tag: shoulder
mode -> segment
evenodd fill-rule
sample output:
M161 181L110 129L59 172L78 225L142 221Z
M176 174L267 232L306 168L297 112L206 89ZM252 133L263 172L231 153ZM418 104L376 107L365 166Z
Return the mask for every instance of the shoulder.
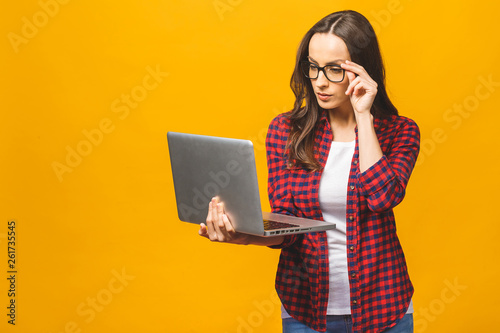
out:
M377 132L381 134L395 135L399 133L409 133L413 135L419 136L420 134L419 128L415 121L409 118L402 116L392 115L386 118L376 118L374 121L374 125Z
M277 115L271 122L268 129L267 137L267 141L271 141L275 143L286 143L290 130L290 125L289 112L288 112Z
M286 112L278 115L272 120L269 126L269 129L285 131L289 130L290 126L290 121L289 116L290 112Z

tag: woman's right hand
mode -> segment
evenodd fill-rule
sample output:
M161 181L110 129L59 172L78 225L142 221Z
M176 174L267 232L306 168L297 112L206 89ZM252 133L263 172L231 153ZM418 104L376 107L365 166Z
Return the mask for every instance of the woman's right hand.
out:
M236 232L224 210L223 203L219 202L218 198L212 198L211 202L210 202L205 226L204 222L200 224L199 235L215 242L222 242L248 245L250 242L250 235Z

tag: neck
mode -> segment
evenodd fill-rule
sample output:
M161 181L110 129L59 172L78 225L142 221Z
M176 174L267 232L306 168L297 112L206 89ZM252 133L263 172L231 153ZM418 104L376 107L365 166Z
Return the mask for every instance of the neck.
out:
M343 129L353 129L356 125L356 121L353 109L351 108L336 108L328 110L328 116L331 127Z
M328 111L330 126L332 130L332 140L342 142L349 142L355 140L355 134L356 120L355 116L354 111L349 103L348 107L341 107L329 110Z

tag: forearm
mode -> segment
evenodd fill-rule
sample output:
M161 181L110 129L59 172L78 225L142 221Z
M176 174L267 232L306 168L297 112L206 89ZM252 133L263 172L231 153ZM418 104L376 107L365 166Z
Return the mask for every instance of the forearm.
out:
M256 236L252 235L248 235L246 245L251 245L270 246L279 245L283 243L284 239L285 236L265 237Z
M373 125L373 117L368 113L366 114L356 115L356 118L358 130L358 135L360 172L362 173L368 169L378 161L382 158L383 154Z
M372 154L378 149L372 147L375 140L365 140L369 137L365 131L368 127L362 127L367 124L360 119L359 147L360 153L360 168L361 172L358 176L359 193L366 198L369 209L374 212L382 212L393 208L402 201L409 178L418 155L419 145L419 133L418 126L412 121L406 118L402 117L400 118L393 118L393 126L386 128L378 134L383 146L388 148L384 152L377 155ZM377 143L378 148L379 150L381 145ZM372 145L370 149L370 141Z

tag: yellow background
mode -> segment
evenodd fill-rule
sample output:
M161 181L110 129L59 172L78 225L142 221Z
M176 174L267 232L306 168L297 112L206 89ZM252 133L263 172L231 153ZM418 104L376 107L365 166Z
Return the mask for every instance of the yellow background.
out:
M213 244L197 235L197 227L177 219L166 139L167 130L249 139L255 143L263 207L267 209L264 137L269 121L278 113L291 109L294 100L289 85L296 49L304 33L322 17L336 10L353 9L362 13L375 25L386 65L389 93L401 114L416 120L422 133L422 151L403 203L395 209L399 232L415 287L415 332L492 332L498 328L498 222L498 131L500 96L499 4L476 0L278 1L258 0L124 1L33 0L6 2L0 14L1 55L0 118L0 332L281 332L279 309L273 289L279 251L259 247ZM16 326L7 325L7 221L17 221L17 246ZM66 162L68 149L85 152L80 161ZM53 166L64 164L69 168L57 173ZM84 133L95 133L92 145ZM160 72L155 81L150 72ZM132 93L136 100L124 101Z

